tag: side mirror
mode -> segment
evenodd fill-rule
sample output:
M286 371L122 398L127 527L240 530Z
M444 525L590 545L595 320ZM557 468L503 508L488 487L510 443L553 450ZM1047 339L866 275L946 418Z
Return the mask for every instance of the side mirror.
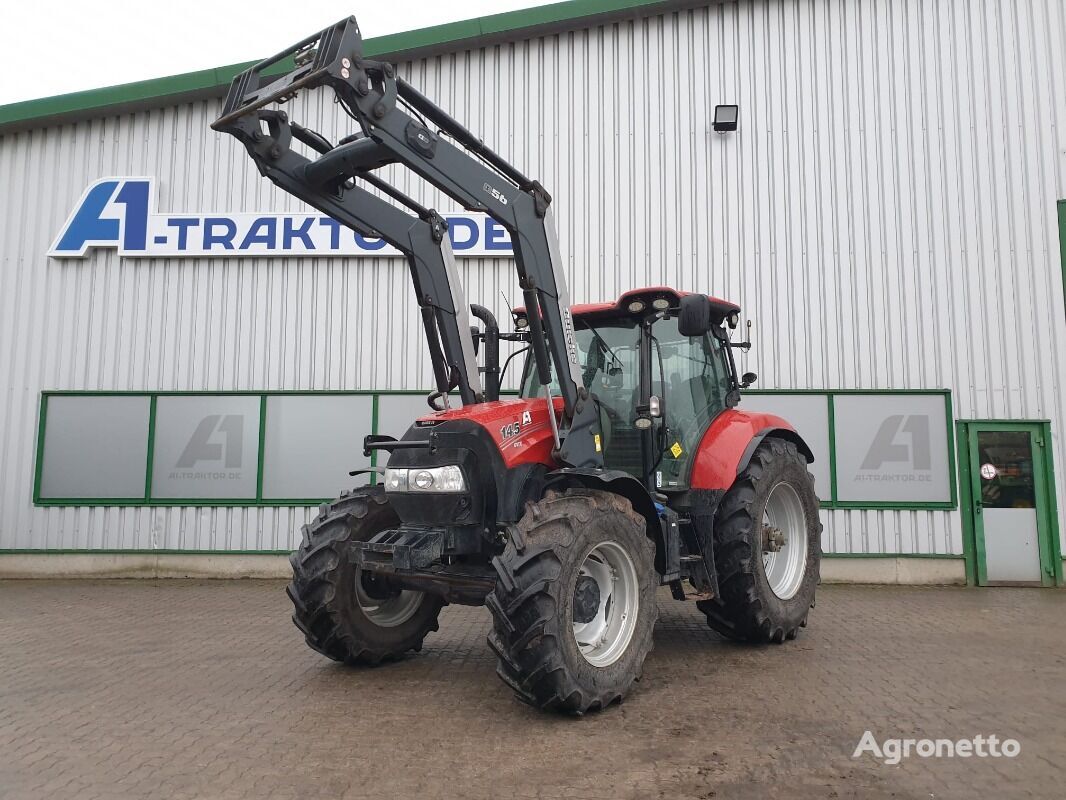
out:
M680 299L678 323L679 333L683 336L692 337L705 335L712 328L711 301L706 295L698 294L685 295Z
M747 372L742 375L740 384L741 388L746 388L756 382L757 378L757 374L752 372Z

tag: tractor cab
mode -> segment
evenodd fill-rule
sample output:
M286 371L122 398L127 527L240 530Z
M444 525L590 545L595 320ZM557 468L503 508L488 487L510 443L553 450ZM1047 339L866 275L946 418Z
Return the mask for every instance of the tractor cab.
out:
M628 472L647 486L667 493L688 489L693 456L710 422L723 411L738 404L740 383L732 356L730 334L738 322L739 307L723 300L657 287L627 292L616 302L572 306L576 344L582 368L582 383L598 405L605 468ZM521 397L534 398L545 395L532 359L527 359L521 382ZM682 304L703 306L706 322L682 333ZM518 327L527 327L523 308L515 313ZM552 385L551 394L558 395L558 385Z

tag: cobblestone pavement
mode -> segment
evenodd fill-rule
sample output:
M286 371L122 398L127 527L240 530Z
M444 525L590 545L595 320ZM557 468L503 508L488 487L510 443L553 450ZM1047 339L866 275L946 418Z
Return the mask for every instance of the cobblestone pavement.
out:
M341 668L306 648L291 622L281 584L266 582L15 582L0 583L0 798L486 798L1063 797L1066 766L1065 592L1051 590L822 587L810 624L793 643L756 648L728 643L707 629L693 606L660 595L661 617L643 681L624 704L580 719L541 714L515 701L494 675L494 662L484 642L490 621L484 609L449 607L422 653L383 668ZM852 753L867 728L877 737L1016 738L1023 749L1015 758L908 758L895 767Z

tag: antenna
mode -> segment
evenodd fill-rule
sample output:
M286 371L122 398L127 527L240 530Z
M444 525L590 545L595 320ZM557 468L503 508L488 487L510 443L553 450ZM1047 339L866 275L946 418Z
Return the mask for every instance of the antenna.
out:
M501 288L500 293L508 310L513 322L515 321L515 315L512 307L508 300L507 296Z

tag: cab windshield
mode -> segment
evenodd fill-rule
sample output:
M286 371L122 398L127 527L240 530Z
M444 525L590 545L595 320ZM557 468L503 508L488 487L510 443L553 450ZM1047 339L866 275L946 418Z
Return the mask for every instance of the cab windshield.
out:
M666 490L686 488L692 456L708 423L727 406L733 377L722 341L714 335L686 337L679 334L676 316L654 321L649 339L651 355L650 393L661 398L664 415L654 423L650 436L645 436L635 423L640 402L640 343L644 332L636 317L603 320L575 320L576 338L584 386L598 399L604 443L604 459L606 467L623 470ZM544 392L531 357L525 365L521 391L523 397L543 396ZM553 375L552 394L559 395L558 377Z

